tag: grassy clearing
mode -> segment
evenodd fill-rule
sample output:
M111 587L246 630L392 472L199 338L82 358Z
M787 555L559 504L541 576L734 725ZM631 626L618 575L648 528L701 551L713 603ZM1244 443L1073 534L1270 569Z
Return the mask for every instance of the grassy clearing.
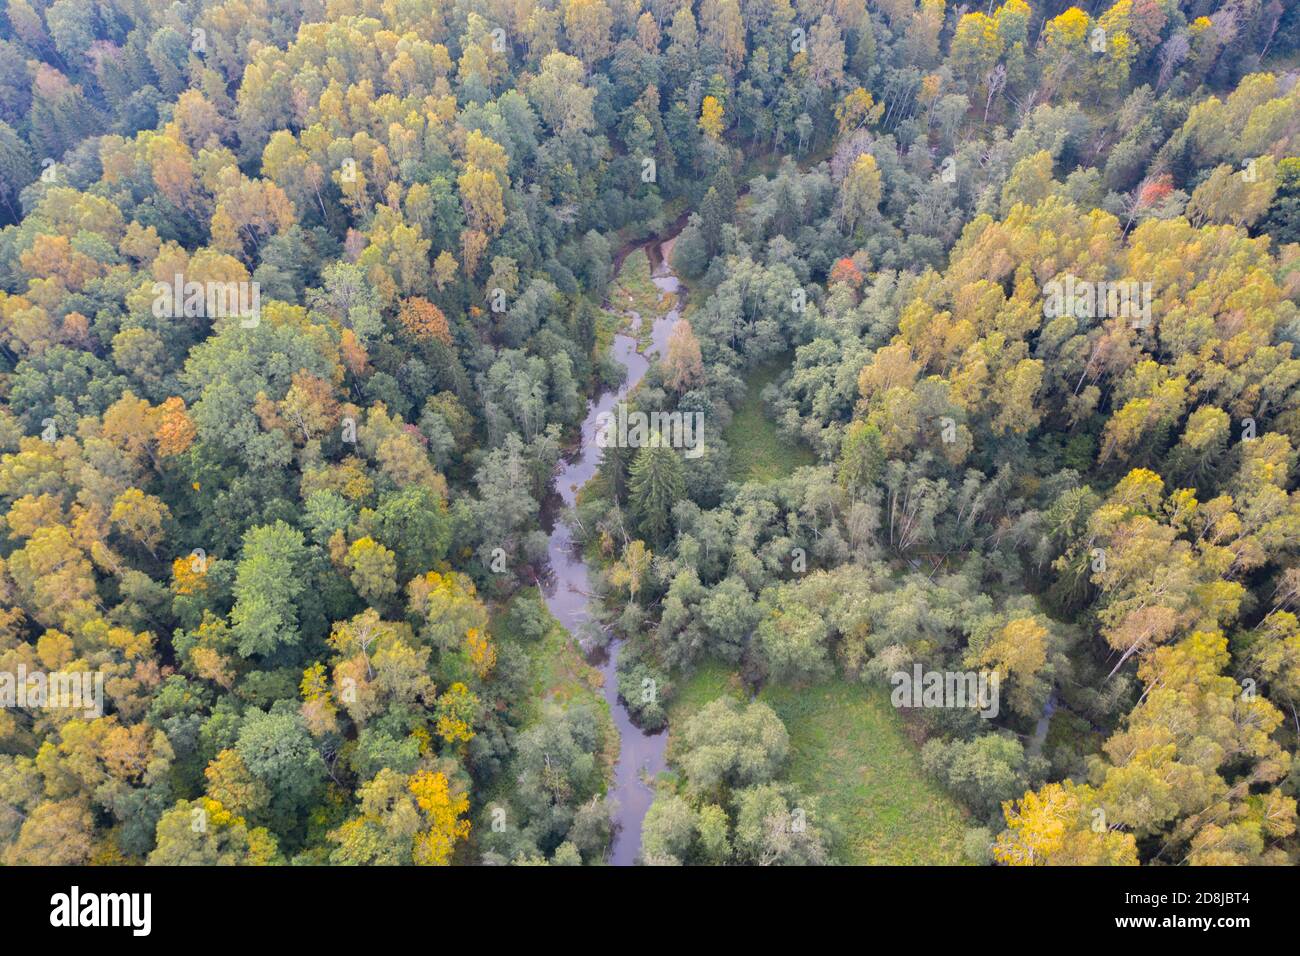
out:
M791 739L790 779L821 802L822 809L837 820L844 840L838 856L850 864L947 865L962 863L963 810L922 772L918 750L908 737L884 689L835 681L809 688L770 687L759 695L784 720Z
M662 291L653 282L649 256L644 248L634 250L625 258L618 274L611 284L609 292L609 308L604 313L613 324L614 331L637 334L637 349L644 353L651 346L654 321L672 308L677 297L673 294ZM632 312L642 320L633 328Z
M652 317L661 313L663 294L652 280L649 256L644 249L636 249L625 258L618 274L612 282L609 293L610 307L619 312L635 312L644 317Z
M744 400L735 411L732 421L723 434L731 453L729 476L736 481L768 482L787 477L799 467L816 464L816 458L812 451L785 436L770 417L761 397L763 389L783 372L789 363L783 358L756 367L748 374L748 389Z
M787 776L807 795L817 797L823 811L836 819L842 841L837 853L841 862L853 864L946 865L962 863L963 810L921 771L919 752L888 700L888 692L838 680L808 688L768 687L759 696L782 718L791 738L791 760ZM669 710L670 728L680 727L687 718L721 695L744 696L735 670L719 663L705 663L679 682Z
M530 658L532 662L532 695L538 702L553 701L565 706L575 703L586 703L608 711L608 707L600 693L601 679L599 672L589 665L582 656L573 637L556 622L543 638L530 646Z
M595 344L593 350L593 358L610 355L614 338L624 324L624 318L602 308L597 314L595 332Z
M565 708L577 704L589 706L596 712L604 728L606 744L604 758L609 772L619 751L619 742L609 706L601 692L602 676L584 658L574 638L548 613L550 626L541 639L518 644L526 651L530 664L529 692L520 704L521 726L528 727L540 720L546 707L553 704Z

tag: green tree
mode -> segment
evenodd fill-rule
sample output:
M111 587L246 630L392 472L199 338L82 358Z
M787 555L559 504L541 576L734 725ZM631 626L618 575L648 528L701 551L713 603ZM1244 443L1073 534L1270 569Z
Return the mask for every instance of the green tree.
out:
M671 526L672 508L685 497L685 481L683 464L677 453L665 443L661 436L656 434L647 445L638 450L630 468L629 486L631 507L640 528L646 538L653 542L664 541Z
M789 737L780 719L768 705L757 700L741 706L729 697L717 698L685 722L681 731L682 749L679 761L691 792L702 794L718 794L732 788L741 788L772 781L781 770L789 754Z
M280 520L271 525L251 529L245 534L242 553L237 568L234 588L235 604L231 612L232 630L241 656L267 655L282 647L297 645L301 638L300 606L308 589L310 573L310 555L302 534Z

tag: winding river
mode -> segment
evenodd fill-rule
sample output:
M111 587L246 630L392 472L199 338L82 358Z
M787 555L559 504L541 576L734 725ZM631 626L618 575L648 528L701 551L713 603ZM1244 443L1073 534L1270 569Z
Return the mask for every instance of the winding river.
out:
M618 698L616 668L620 647L617 640L589 659L604 677L602 693L608 702L621 743L608 796L616 806L614 817L615 829L608 860L613 865L634 865L640 848L642 821L654 797L652 780L665 766L667 730L648 735L634 724L627 709ZM562 461L555 477L555 491L565 507L573 506L579 489L597 472L601 453L594 440L599 414L609 411L632 391L647 372L652 357L665 354L668 338L681 313L681 285L666 263L671 239L651 241L629 253L650 255L653 282L662 292L676 294L672 310L653 321L649 347L645 355L636 348L643 319L633 312L631 333L615 335L611 354L627 371L621 389L598 396L590 405L581 427L580 445L569 459ZM565 521L556 519L548 544L551 574L542 588L549 611L575 637L588 617L588 569Z

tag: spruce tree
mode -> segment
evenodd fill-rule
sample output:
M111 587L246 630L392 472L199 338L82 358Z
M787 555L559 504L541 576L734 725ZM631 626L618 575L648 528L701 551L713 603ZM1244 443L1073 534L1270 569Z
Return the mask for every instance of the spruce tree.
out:
M664 541L671 522L670 516L673 505L685 496L685 483L682 463L676 452L665 444L657 433L648 445L639 450L630 468L630 485L632 509L644 537L656 543Z

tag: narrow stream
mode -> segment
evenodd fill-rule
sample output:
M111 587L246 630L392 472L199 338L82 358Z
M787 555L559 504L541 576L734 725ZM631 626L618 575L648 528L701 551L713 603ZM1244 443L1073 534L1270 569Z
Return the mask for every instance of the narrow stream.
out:
M614 816L615 829L608 861L614 865L634 865L640 848L642 821L653 799L652 779L665 768L666 730L650 735L637 728L617 694L616 667L620 649L618 640L590 658L604 677L602 692L609 704L621 744L608 796L617 806ZM680 282L667 266L663 252L669 241L653 241L630 254L650 254L655 285L663 292L677 294L672 310L654 321L647 355L636 350L642 319L634 314L632 333L615 335L611 354L627 371L625 382L617 392L605 393L589 404L581 429L581 442L570 460L562 461L555 477L555 489L566 508L574 504L579 489L597 473L601 451L595 444L598 416L623 400L645 375L653 356L666 354L667 340L681 313ZM551 573L542 590L549 610L571 634L577 635L588 614L588 567L575 545L568 525L557 519L548 544Z

